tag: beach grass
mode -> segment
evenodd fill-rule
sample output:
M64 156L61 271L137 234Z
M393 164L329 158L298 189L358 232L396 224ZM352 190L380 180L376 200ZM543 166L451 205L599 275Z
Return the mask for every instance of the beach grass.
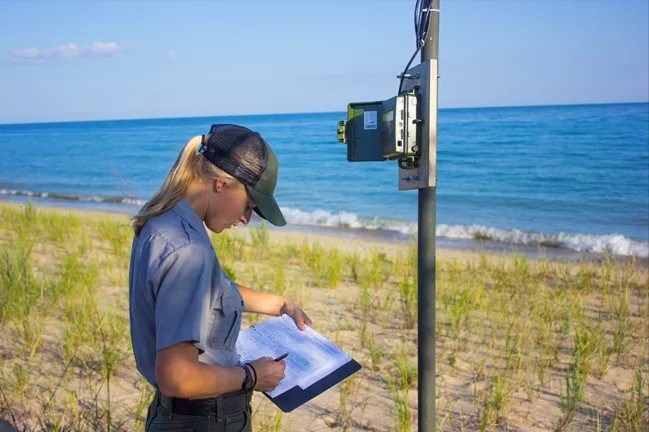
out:
M597 261L564 262L528 259L524 256L442 251L438 254L436 294L437 430L565 430L640 431L649 423L649 274L645 263L606 256ZM0 417L22 430L142 430L152 389L135 370L128 329L128 263L131 233L127 216L37 208L31 205L0 204ZM318 331L336 342L365 367L356 375L291 414L284 414L259 394L253 401L255 431L334 429L392 431L417 430L417 306L416 247L274 232L262 223L261 227L210 236L225 271L243 285L292 297L308 311ZM264 317L246 316L245 326Z

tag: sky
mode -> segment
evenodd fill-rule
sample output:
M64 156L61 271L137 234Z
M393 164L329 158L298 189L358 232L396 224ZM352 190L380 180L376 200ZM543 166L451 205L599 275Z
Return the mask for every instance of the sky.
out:
M228 1L138 2L42 1L0 1L0 123L9 123L281 113L345 111L349 102L384 100L397 94L399 74L416 48L413 19L415 1L360 0ZM439 52L439 108L625 102L649 101L649 0L441 0Z

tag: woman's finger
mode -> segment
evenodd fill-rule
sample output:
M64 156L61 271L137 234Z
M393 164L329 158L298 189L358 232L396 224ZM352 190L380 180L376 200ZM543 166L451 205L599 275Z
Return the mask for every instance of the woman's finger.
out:
M301 316L295 319L294 319L299 330L303 331L305 329L305 325L304 321Z

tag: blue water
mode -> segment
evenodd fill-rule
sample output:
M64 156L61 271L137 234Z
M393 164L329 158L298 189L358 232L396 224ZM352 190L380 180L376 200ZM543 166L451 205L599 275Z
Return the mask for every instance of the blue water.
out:
M439 110L437 213L438 236L453 238L471 238L477 234L487 235L496 241L528 244L549 243L577 250L645 256L649 254L649 103L633 104L456 109ZM346 117L344 113L297 114L134 120L36 124L0 125L0 196L56 194L69 198L100 201L113 196L116 201L142 203L157 189L181 148L191 136L207 132L211 123L238 123L260 132L275 150L280 161L280 178L276 195L290 223L390 230L411 232L416 229L417 191L397 191L397 162L347 163L345 146L336 141L336 122Z

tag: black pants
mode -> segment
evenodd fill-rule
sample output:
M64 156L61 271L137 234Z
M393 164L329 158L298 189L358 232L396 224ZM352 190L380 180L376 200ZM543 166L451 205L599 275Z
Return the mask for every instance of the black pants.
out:
M250 404L243 410L220 414L202 416L184 415L169 412L161 403L158 391L155 396L148 410L147 418L144 432L252 432L251 409Z

